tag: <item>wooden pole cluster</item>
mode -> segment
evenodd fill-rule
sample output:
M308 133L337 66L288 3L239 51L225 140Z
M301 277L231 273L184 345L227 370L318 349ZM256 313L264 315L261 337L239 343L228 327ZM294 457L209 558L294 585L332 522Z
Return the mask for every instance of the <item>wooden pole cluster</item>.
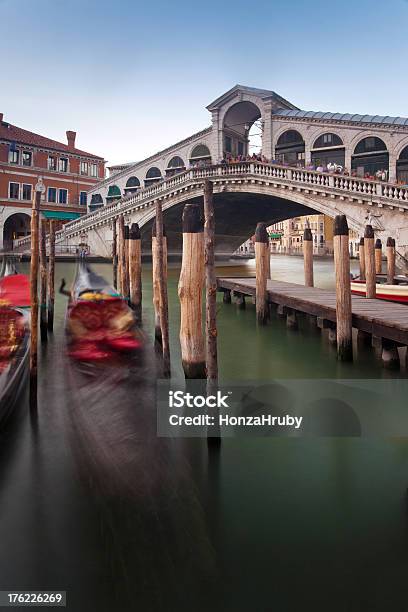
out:
M375 244L375 268L376 274L381 274L382 272L382 243L380 239L376 239Z
M115 289L118 289L118 256L117 233L117 221L115 217L112 223L112 234L113 232L112 241L112 252L113 274L113 285Z
M267 280L269 276L269 239L266 228L266 223L261 222L257 224L255 235L255 248L256 270L256 314L258 323L262 325L266 324L268 317L267 288Z
M158 251L158 247L156 237L156 222L154 222L152 228L152 260L153 300L155 324L155 341L161 344L162 342L161 326L160 321L160 297L159 274L159 265L160 261ZM167 280L167 244L166 231L163 224L163 257L165 272L165 277Z
M366 285L366 298L376 298L376 279L374 237L374 232L371 225L367 225L365 229L364 240L365 263Z
M55 222L52 218L50 221L49 242L49 256L48 279L48 322L47 320L48 329L51 333L53 331L54 317L55 288Z
M141 235L138 223L132 223L129 234L129 278L130 300L130 305L134 311L137 324L140 324L142 319L142 273L141 242Z
M34 408L37 404L38 347L38 277L39 243L39 216L41 196L41 191L35 190L33 200L31 222L31 258L30 281L31 322L30 353L30 390L29 394L30 400L30 406Z
M352 309L351 296L350 273L349 244L349 230L346 217L345 215L339 215L335 217L334 226L334 236L333 240L336 281L336 319L337 341L337 350L338 358L343 361L352 360Z
M387 267L387 284L395 284L394 276L395 278L395 258L396 256L395 241L392 237L388 237L386 245Z
M363 282L366 278L365 265L365 256L364 241L364 237L360 237L359 252L359 259L360 273L359 277Z
M126 283L126 266L125 243L125 228L124 219L123 215L119 215L118 222L118 253L119 251L118 260L118 267L119 287L119 291L121 295L125 297Z
M46 221L43 219L40 226L40 332L41 342L47 342L48 338L47 328L48 330L47 315L47 269L46 246Z
M312 233L310 227L306 227L304 230L303 241L304 266L305 286L312 287L314 286L313 261L313 240Z
M200 209L197 204L185 204L182 219L183 244L182 261L178 290L181 309L180 341L181 347L182 363L186 379L192 378L201 379L206 378L206 373L204 343L202 327L202 297L204 282L204 228Z
M215 268L215 227L213 197L213 186L212 182L207 180L204 185L204 215L205 219L204 228L205 281L206 281L206 369L207 379L215 381L218 379L217 350L216 298L217 290L217 284Z
M164 247L163 224L163 219L162 204L161 200L156 200L156 240L158 263L159 304L160 325L162 344L163 366L163 373L165 377L170 377L170 353L169 334L168 311L167 276L167 252L165 253Z

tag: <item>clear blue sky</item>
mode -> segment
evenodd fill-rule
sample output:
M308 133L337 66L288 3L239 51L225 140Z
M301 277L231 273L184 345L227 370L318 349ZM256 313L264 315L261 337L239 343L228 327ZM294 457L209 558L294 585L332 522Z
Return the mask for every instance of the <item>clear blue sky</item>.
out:
M304 109L408 116L407 60L408 56L408 0L345 0L341 2L296 0L244 0L169 1L93 0L0 0L0 49L1 65L0 107L5 119L24 128L64 141L66 129L77 130L77 147L105 156L110 163L141 159L211 124L205 105L237 83L272 89Z

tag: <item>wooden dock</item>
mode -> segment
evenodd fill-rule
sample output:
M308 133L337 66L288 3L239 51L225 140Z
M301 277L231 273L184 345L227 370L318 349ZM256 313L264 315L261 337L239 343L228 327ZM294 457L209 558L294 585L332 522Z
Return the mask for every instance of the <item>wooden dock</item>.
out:
M359 296L352 296L352 323L354 328L370 334L374 338L390 340L402 345L408 345L408 306L401 304L375 299L369 299ZM299 312L314 316L321 320L321 327L336 326L336 298L335 291L274 280L267 280L267 287L268 302L292 311ZM221 277L217 279L217 290L223 292L229 291L237 295L255 296L256 290L256 283L255 278L227 278Z

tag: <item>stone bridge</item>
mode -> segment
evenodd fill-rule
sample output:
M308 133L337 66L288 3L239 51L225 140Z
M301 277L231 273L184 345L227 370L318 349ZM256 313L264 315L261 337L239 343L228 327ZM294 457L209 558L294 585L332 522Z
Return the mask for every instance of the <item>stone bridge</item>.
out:
M57 244L74 245L84 241L88 244L93 255L110 256L112 243L112 220L123 214L127 223L138 222L141 228L145 251L150 248L151 228L155 212L155 202L161 199L168 239L169 251L179 251L181 244L181 220L182 208L186 202L202 202L204 180L209 179L213 182L216 218L216 252L230 253L251 236L258 221L272 223L297 216L319 212L332 217L338 214L346 214L351 228L362 234L367 223L372 224L378 237L384 241L389 235L395 238L401 265L408 256L408 188L389 183L258 162L243 162L190 169L153 185L69 223L57 235ZM28 237L19 241L20 248L30 243Z

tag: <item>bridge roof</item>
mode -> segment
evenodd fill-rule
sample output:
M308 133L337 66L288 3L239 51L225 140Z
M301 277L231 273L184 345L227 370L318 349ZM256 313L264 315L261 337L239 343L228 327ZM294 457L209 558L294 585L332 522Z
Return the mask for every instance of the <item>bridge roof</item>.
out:
M367 115L344 113L321 112L286 109L278 109L273 111L273 115L276 116L290 117L302 119L317 119L350 122L404 126L408 126L408 118L376 115Z
M210 111L213 109L217 108L239 92L243 92L257 96L263 99L267 99L271 98L275 100L275 102L284 108L297 109L297 107L287 100L282 97L274 91L237 84L208 105L206 108Z

